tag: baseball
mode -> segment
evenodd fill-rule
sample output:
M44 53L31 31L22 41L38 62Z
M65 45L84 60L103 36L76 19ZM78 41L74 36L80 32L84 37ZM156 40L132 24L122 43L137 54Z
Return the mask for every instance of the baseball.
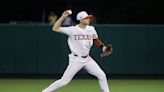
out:
M72 11L70 10L68 10L69 15L73 14L72 13Z

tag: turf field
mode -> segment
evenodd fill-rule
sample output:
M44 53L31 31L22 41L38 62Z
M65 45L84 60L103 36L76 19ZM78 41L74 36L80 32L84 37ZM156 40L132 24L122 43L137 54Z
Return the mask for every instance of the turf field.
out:
M164 80L119 80L113 79L107 82L109 82L111 92L164 92ZM46 87L54 81L55 80L49 79L0 79L0 92L41 92L42 89ZM98 83L98 81L93 79L94 80L80 80L74 79L71 83L60 89L55 92L101 92Z

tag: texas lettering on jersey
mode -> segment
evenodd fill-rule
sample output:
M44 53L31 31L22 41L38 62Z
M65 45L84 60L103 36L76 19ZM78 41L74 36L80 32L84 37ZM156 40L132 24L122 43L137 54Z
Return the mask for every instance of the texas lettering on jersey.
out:
M91 40L92 39L92 35L88 35L80 34L76 34L78 35L74 35L74 40Z

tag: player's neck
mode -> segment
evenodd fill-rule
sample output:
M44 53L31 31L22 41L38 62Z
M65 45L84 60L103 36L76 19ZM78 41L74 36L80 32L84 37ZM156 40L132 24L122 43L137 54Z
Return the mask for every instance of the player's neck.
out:
M79 23L78 26L83 29L85 29L87 25L85 25L81 23Z

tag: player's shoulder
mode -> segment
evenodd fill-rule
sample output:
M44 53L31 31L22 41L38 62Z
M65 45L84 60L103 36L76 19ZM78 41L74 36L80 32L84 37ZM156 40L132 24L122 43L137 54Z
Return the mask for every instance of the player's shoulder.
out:
M65 28L71 30L75 28L76 27L72 25L72 26L63 27L61 28Z
M88 25L87 28L91 30L95 30L95 27L90 25Z

